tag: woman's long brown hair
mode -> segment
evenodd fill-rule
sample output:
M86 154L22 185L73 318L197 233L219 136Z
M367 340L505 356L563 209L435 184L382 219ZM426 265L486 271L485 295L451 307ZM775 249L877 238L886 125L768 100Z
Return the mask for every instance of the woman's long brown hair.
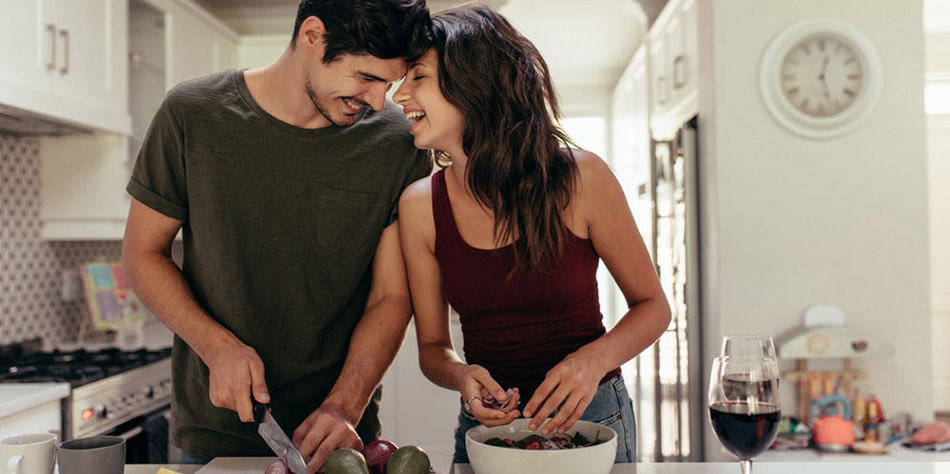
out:
M570 148L574 144L556 122L560 115L558 100L545 62L534 45L517 31L503 16L482 5L467 5L434 14L432 37L439 61L439 83L443 96L460 111L465 121L462 144L468 159L466 182L477 201L493 212L496 246L513 239L515 262L512 274L528 269L543 271L548 263L561 254L568 230L564 226L561 214L569 204L578 174L578 168Z

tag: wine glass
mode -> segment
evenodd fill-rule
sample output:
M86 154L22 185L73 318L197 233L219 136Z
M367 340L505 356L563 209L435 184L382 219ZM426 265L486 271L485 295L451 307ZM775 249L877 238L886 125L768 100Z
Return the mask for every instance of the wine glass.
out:
M780 419L780 409L778 397L778 372L775 360L764 357L727 356L714 359L709 384L708 400L710 425L722 445L730 452L739 458L742 474L751 474L752 458L764 452L776 438Z
M751 335L730 335L723 337L720 356L723 357L731 356L748 357L764 357L777 361L775 347L771 336Z

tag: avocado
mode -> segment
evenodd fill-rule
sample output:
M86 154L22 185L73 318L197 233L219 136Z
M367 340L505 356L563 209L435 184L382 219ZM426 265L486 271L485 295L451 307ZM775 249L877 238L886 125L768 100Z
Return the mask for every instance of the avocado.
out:
M328 458L325 465L325 470L326 474L369 474L368 467L364 457L360 452L353 449L346 448L335 450Z
M386 464L386 474L429 474L431 465L430 460L425 451L418 447L410 445L406 445L396 450L391 456Z

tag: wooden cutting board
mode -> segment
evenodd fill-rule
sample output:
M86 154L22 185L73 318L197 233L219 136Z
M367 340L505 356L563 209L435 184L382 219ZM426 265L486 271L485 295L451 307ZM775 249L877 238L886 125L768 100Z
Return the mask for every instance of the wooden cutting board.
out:
M212 459L212 461L196 472L196 474L263 474L266 467L277 458L274 457L220 457Z

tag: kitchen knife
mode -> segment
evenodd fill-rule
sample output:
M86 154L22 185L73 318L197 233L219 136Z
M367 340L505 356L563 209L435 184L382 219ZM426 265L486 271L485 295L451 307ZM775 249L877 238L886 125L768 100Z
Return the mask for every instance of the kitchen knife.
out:
M258 431L267 444L282 462L295 474L307 474L307 469L305 461L300 453L277 423L271 414L267 406L258 402L252 396L253 411L254 419L259 425Z

